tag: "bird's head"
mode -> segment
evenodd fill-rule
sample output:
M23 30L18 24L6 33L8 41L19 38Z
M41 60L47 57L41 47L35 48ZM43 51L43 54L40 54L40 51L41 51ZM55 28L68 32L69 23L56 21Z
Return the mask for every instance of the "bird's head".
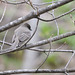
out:
M23 26L27 27L29 30L32 30L30 25L27 23L26 22Z

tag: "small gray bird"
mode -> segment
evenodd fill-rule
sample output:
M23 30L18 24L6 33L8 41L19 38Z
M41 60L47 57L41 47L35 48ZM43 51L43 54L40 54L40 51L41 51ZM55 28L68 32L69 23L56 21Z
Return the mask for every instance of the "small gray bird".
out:
M12 40L13 43L11 47L9 48L13 49L19 47L23 44L23 42L27 41L31 36L31 26L27 23L26 23L22 25L15 30L14 33Z

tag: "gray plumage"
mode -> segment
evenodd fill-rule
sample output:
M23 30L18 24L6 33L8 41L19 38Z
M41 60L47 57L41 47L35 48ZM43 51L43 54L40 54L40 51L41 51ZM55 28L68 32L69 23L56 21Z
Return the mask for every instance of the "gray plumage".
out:
M27 41L31 36L31 32L30 34L31 29L30 25L27 23L26 23L22 25L15 30L14 33L12 40L13 43L11 47L9 48L15 48L19 46L20 48L21 44L23 44L23 42Z

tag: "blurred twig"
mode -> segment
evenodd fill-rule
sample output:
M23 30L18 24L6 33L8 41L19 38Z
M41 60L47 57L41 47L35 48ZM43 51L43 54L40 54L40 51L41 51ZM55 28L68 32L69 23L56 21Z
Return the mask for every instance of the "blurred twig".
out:
M28 73L65 73L65 69L39 69L40 70L36 71L38 69L19 69L17 70L12 70L4 71L0 71L0 75L9 74L22 74L25 73L23 74ZM75 69L66 69L66 72L69 73L74 73L75 71Z
M72 54L71 58L70 58L65 67L66 70L68 66L75 54L75 50Z
M73 53L75 51L73 50L65 50L61 49L57 48L59 49L51 49L50 51L53 52L68 52ZM50 49L41 49L29 48L28 50L36 51L43 52L49 52L49 50ZM6 45L12 46L11 45L13 44L6 42L3 43ZM0 43L2 43L4 42L0 40Z
M17 5L27 3L28 4L25 0L20 2L13 2L2 0L0 0L0 1L4 3L7 2L7 4ZM43 3L38 3L40 4L34 3L33 4L33 5L38 6L46 5L51 4L53 3L51 2L45 2ZM54 1L55 4L57 1Z
M66 52L73 53L74 51L75 50L71 50L59 49L52 49L49 51L49 49L41 49L29 48L28 50L36 51L40 52Z
M75 31L71 31L73 32L68 32L60 35L58 36L53 37L48 39L37 42L38 43L28 44L28 45L23 47L23 49L27 49L39 46L47 44L51 41L52 42L62 39L68 37L75 35ZM18 49L14 49L10 50L12 49L7 49L0 51L0 55L11 52L15 51L19 51L21 49L22 51L22 48L16 48Z
M34 3L32 4L36 6L41 6L45 5L52 4L52 2L45 2L43 3L38 3L40 4ZM53 1L55 3L58 1Z
M41 18L37 17L39 20L47 22L53 21L62 17L74 11L75 11L75 8L74 8L69 11L57 17L50 20L45 20Z
M1 50L3 50L3 48L6 36L8 32L8 30L7 30L4 36L2 45L1 46Z
M43 62L37 69L37 72L41 67L46 61L48 57L51 52L51 41L50 39L49 46L49 51L47 55L47 56ZM45 51L44 50L44 52L45 52Z
M13 5L24 4L24 3L29 4L25 1L17 2L12 2L5 0L1 0L2 3L12 4Z
M7 4L5 4L5 6L2 16L0 20L0 24L1 23L4 17L6 10Z
M11 46L12 44L4 41L4 44L7 45ZM0 43L3 43L2 39L1 41L0 39Z

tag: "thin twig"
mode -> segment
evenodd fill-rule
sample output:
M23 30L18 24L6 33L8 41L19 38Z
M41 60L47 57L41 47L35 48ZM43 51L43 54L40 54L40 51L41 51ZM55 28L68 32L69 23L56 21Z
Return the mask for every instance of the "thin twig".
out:
M33 3L33 5L37 6L41 6L45 5L52 4L52 2L44 2L46 3L42 3L36 4L38 3ZM53 1L55 3L58 1Z
M41 18L37 17L39 20L47 22L53 21L62 17L74 11L75 11L75 8L74 8L69 11L57 17L50 20L45 20Z
M49 51L46 58L45 59L42 64L38 67L36 71L38 71L40 68L46 61L48 57L51 52L51 40L49 43L49 48L50 46Z
M74 51L71 57L67 63L65 67L65 69L66 69L71 61L75 54L75 51Z
M70 75L66 72L65 73L66 75Z
M1 46L1 50L3 50L4 43L6 38L6 36L8 32L8 30L7 30L3 39L3 44Z
M51 52L68 52L73 53L75 51L73 50L64 50L62 49L60 50L61 47L60 47L56 49L51 49ZM49 49L40 49L32 48L27 49L33 51L45 52L49 52ZM12 46L12 44L4 41L5 46L6 45ZM3 41L0 40L0 43L3 43Z
M58 24L56 20L53 21L55 22L57 29L57 35L59 35L59 28ZM53 12L52 15L54 19L55 17L55 16Z
M62 50L58 49L51 49L50 52L66 52L73 53L75 51L73 50L66 50L60 49ZM49 49L41 49L29 48L28 50L36 51L41 52L49 52Z
M59 29L58 24L56 20L53 21L55 22L57 29L57 35L59 35ZM54 12L54 8L52 11L53 12L48 14L52 15L53 18L55 18ZM54 4L54 0L52 0L52 4Z
M58 49L51 49L51 52L68 52L73 53L75 51L73 50L65 50L61 49L60 51L60 48L56 48ZM49 52L49 49L40 49L32 48L27 49L33 51L45 52ZM12 44L4 41L5 46L6 45L7 45L11 46ZM0 43L3 43L3 41L0 40Z
M5 4L4 10L2 16L0 20L0 24L1 23L4 17L6 10L7 4Z
M57 50L62 48L66 43L65 41L61 46L57 48Z
M12 2L5 0L7 1L1 0L1 2L14 5L25 4L23 3L29 4L25 1L19 2Z
M28 4L25 0L21 2L14 2L6 1L7 4L17 5L27 3ZM43 3L39 3L41 4L33 3L33 5L37 6L41 6L45 5L52 4L52 2L47 2ZM4 3L6 2L3 0L0 1ZM52 1L55 3L57 3L57 1Z
M51 41L52 42L62 39L68 37L75 35L75 31L71 31L73 32L68 32L64 34L62 34L58 36L53 37L48 39L37 42L38 43L28 44L29 45L22 47L24 48L17 49L19 48L15 49L11 50L12 49L7 49L0 51L0 55L11 52L18 51L21 49L21 50L26 49L27 49L39 46L47 44Z
M31 7L35 10L35 8L30 0L28 0Z
M11 46L12 44L8 42L5 42L4 40L4 44L7 45ZM1 41L0 39L0 43L3 43L2 39Z

